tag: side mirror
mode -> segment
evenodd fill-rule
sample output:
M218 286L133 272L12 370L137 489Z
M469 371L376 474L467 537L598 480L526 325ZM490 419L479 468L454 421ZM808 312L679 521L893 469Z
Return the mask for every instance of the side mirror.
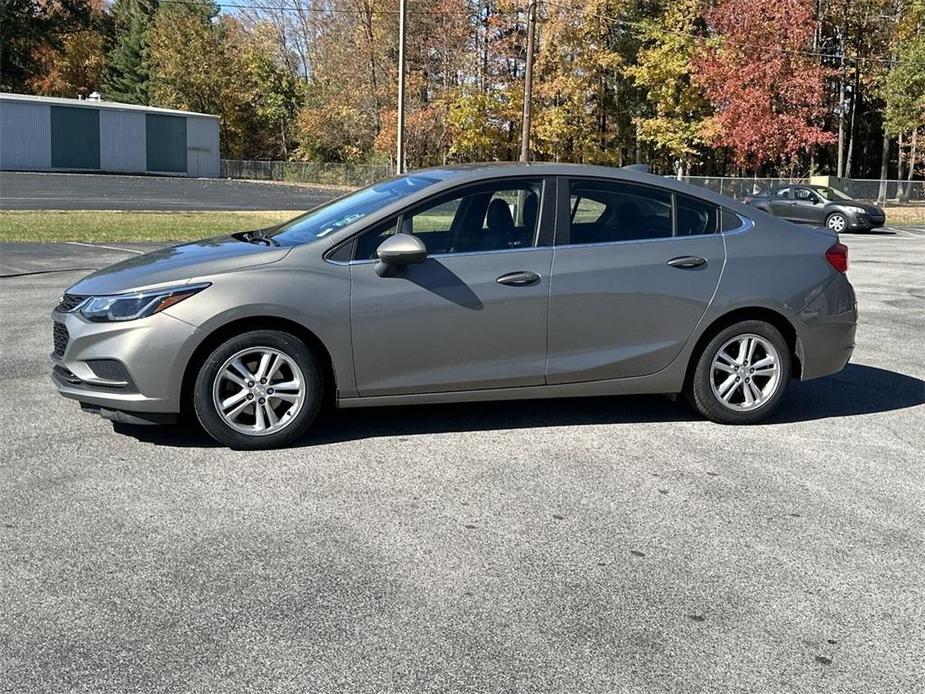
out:
M400 233L387 238L377 249L377 256L379 260L375 268L376 273L382 277L391 276L400 266L423 263L426 259L427 255L425 244L418 238L410 234Z

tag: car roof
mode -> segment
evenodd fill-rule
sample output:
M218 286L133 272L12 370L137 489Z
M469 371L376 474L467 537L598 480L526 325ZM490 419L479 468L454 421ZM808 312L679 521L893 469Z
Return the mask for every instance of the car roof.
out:
M555 176L605 178L655 186L682 194L699 197L744 212L751 208L742 208L737 201L700 186L693 185L640 170L639 165L631 165L624 167L552 162L489 162L483 163L463 164L414 170L408 174L436 178L444 184L427 192L432 195L440 189L465 183L508 177L536 176L541 177Z

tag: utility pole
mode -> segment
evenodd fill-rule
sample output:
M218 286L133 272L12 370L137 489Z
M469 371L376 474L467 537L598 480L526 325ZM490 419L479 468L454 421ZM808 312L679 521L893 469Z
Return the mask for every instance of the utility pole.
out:
M397 143L396 162L397 174L405 173L404 128L404 98L405 76L405 40L406 18L406 0L400 0L399 29L398 87L397 135Z
M527 163L530 159L530 140L532 105L532 87L535 33L537 0L530 0L527 11L527 38L525 72L525 80L523 102L522 133L522 141L520 161Z

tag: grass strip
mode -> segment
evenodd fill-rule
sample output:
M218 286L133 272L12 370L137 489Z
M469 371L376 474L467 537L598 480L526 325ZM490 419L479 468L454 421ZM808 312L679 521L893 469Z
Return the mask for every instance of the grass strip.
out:
M84 242L179 241L198 239L230 232L252 230L276 224L296 216L300 212L292 211L117 211L94 210L1 210L0 215L0 242L40 242L80 241Z

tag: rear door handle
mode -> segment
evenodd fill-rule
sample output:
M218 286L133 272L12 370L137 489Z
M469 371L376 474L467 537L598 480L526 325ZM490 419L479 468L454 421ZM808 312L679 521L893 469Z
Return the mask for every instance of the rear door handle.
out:
M496 283L512 286L530 286L539 282L541 278L538 274L527 271L517 271L505 274L497 278Z
M681 269L694 269L703 266L707 264L707 260L698 256L682 256L666 261L669 266Z

